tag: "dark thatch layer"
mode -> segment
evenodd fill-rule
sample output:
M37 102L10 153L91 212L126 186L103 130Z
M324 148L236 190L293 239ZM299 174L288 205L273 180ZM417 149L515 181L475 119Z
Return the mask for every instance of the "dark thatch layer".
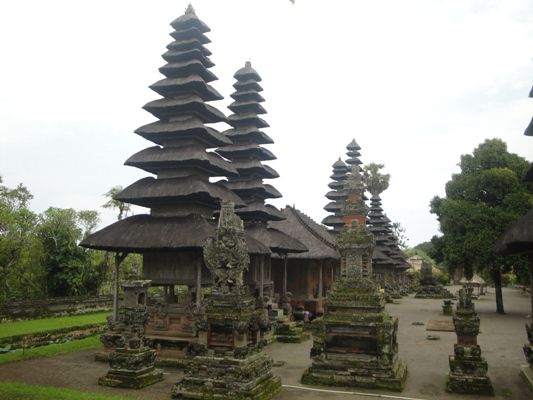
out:
M233 92L230 96L231 97L235 100L242 101L249 101L264 102L265 100L262 95L257 92L254 90L248 90L246 91L237 91Z
M234 191L240 195L244 196L247 192L252 195L259 196L265 199L270 198L278 198L282 197L281 193L270 184L264 184L251 181L235 181L231 182L225 181L221 181L220 184L229 189Z
M168 97L184 95L189 95L190 93L194 93L199 96L205 101L213 101L223 99L223 96L211 86L205 82L202 76L196 74L183 77L169 78L165 78L156 82L149 87L160 95Z
M268 135L254 127L240 127L238 128L234 128L224 131L224 135L225 135L231 139L236 139L249 140L257 144L270 144L275 143Z
M275 207L268 204L264 204L254 203L238 209L237 208L236 212L243 220L248 221L277 221L282 220L285 218L281 212Z
M176 30L180 30L187 29L193 27L197 28L199 30L203 33L210 32L210 28L202 21L196 16L193 6L189 4L184 14L174 20L170 25Z
M260 76L255 69L251 67L251 63L250 62L246 62L244 67L243 67L236 71L233 77L239 81L243 81L252 80L256 82L260 82L262 80Z
M302 253L308 251L307 247L302 243L296 239L276 229L259 224L252 225L246 225L245 230L247 234L253 237L258 241L269 247L274 252L279 253Z
M228 118L227 123L234 127L254 126L258 128L265 128L270 126L266 121L259 117L255 113L251 112L244 114L233 114Z
M343 216L337 215L329 215L323 219L322 224L330 226L337 225L343 226L345 225L344 218Z
M336 247L336 239L323 227L314 221L309 217L300 211L287 205L282 211L287 220L268 223L269 226L279 230L303 243L310 251L298 254L289 254L289 258L308 259L332 259L336 260L341 259Z
M141 179L127 187L114 198L128 203L149 207L153 205L164 204L173 204L181 202L197 201L214 209L220 208L220 200L230 200L234 202L236 206L244 206L245 204L236 194L222 186L208 181L204 181L195 176L189 176L180 178L158 179L150 177Z
M244 145L232 145L223 147L218 149L217 152L223 156L230 159L239 158L247 158L245 157L256 158L262 161L271 160L275 160L276 158L273 153L266 149L256 144L248 144Z
M134 132L146 139L158 144L162 145L171 140L182 140L193 139L206 145L206 149L231 144L231 141L214 129L206 126L198 118L190 118L183 121L175 121L171 122L159 121L148 124L139 128Z
M199 76L204 82L209 82L213 81L218 78L202 64L201 61L194 59L185 61L173 63L168 63L162 67L159 68L159 71L168 78L182 78L193 75Z
M174 98L165 98L152 101L146 104L143 108L158 118L162 120L180 115L196 115L202 122L207 123L226 122L226 118L223 113L212 106L205 103L202 97L195 95L189 95L184 97Z
M198 29L194 27L184 29L176 30L170 34L178 43L180 42L187 41L194 38L198 40L202 45L207 44L212 41L206 36ZM175 42L168 44L167 48L172 49L172 47Z
M239 174L255 175L263 179L276 178L280 176L274 169L267 165L263 165L262 163L257 160L251 160L247 161L233 161L231 165L233 167L237 170Z
M533 136L533 117L531 121L529 124L526 129L524 133L527 136Z
M497 253L504 254L508 254L533 253L533 209L515 223L499 238L494 247L494 249Z
M173 50L169 50L162 55L162 58L169 63L186 61L194 58L198 60L207 68L213 67L215 65L205 54L203 46L200 48L196 48L185 50L181 50L177 51Z
M110 251L140 253L156 251L168 251L202 249L208 237L214 237L216 224L201 217L190 215L185 217L159 218L148 215L136 215L114 223L84 239L80 244L84 247ZM246 235L248 250L250 254L269 254L270 250L250 235Z
M125 165L137 167L156 174L163 169L168 168L198 168L206 172L210 176L219 176L238 175L237 171L232 165L215 153L208 153L204 149L195 146L173 147L168 147L162 148L158 146L154 146L143 150L131 156L125 163Z
M361 150L361 148L354 139L347 145L347 149L350 151L356 151Z
M228 107L232 112L237 113L247 113L262 114L266 114L264 107L255 100L239 100L231 103Z

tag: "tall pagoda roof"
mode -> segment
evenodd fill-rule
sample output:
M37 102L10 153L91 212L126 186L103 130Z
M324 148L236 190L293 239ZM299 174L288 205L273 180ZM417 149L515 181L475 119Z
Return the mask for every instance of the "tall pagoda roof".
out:
M196 146L176 147L165 147L153 146L136 153L126 160L125 165L137 167L149 172L156 173L166 168L187 167L194 167L204 170L212 176L219 176L238 175L237 170L223 159L217 153L208 153L203 149Z
M281 210L286 219L282 221L270 222L268 227L272 227L289 235L304 244L310 251L298 254L288 254L289 259L332 259L336 260L340 259L340 255L337 250L336 245L336 238L328 232L328 230L297 209L289 206Z
M132 216L112 224L84 239L80 244L81 246L101 250L135 253L159 251L202 250L208 237L214 237L216 226L214 222L210 222L199 216L191 215L183 217L168 217L162 218L144 214ZM249 254L269 254L271 250L252 236L245 234Z

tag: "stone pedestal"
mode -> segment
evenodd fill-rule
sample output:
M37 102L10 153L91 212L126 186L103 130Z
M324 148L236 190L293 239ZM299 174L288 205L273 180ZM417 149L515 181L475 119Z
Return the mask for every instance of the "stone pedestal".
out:
M110 365L110 369L104 377L99 378L98 384L106 386L139 389L163 380L162 371L154 368L154 363L156 356L156 351L148 347L145 340L145 328L148 316L146 304L147 290L151 281L128 281L122 284L124 291L124 307L118 311L117 320L113 322L114 332L103 335L102 340L105 344L114 346L114 350L109 354L108 358Z
M291 321L287 316L282 319L277 321L275 328L275 336L277 341L285 343L300 343L304 341L309 339L309 334L304 331L304 325L303 321Z
M449 357L450 372L447 377L446 389L450 392L461 393L487 395L494 395L494 390L490 379L487 375L488 365L484 358L481 355L481 349L477 342L477 337L479 333L480 320L475 311L474 305L471 298L472 288L464 288L460 290L459 299L456 312L453 318L454 325L457 336L457 344L454 345L454 354Z
M415 298L445 299L452 298L455 296L451 293L441 285L436 280L432 273L432 267L430 263L423 261L420 271L420 285L415 294Z
M526 324L526 330L528 339L528 343L523 346L524 353L526 358L527 364L520 367L520 373L528 385L531 391L533 391L533 324Z
M450 300L444 300L444 303L442 307L443 311L443 315L453 315L453 306L452 308L453 302Z
M322 334L316 335L311 355L313 361L312 366L303 374L302 383L306 384L378 388L399 391L403 390L407 374L407 368L398 357L398 347L396 338L398 325L398 320L390 316L384 309L385 302L376 285L366 277L356 281L342 278L328 299L326 313L322 320Z
M215 240L209 239L204 248L204 259L214 278L212 293L205 296L205 319L198 324L199 336L195 351L196 355L186 370L185 376L173 386L171 394L174 399L269 400L276 396L281 390L281 379L272 373L272 361L262 350L263 342L260 331L268 327L268 315L262 307L257 308L253 297L247 294L243 281L243 270L248 267L249 261L242 222L234 213L232 203L224 202L221 211Z

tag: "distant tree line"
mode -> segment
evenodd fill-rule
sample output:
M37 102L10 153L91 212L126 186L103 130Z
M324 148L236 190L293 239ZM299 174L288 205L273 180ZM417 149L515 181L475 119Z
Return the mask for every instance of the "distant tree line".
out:
M112 258L108 253L79 247L78 243L94 231L99 223L98 211L90 210L77 211L70 208L66 209L51 207L39 215L29 209L29 204L33 197L29 190L21 183L13 189L4 185L0 175L0 301L37 298L94 295L111 291L111 268ZM130 257L124 264L124 272L130 270L133 263L140 264L140 257ZM126 210L118 209L121 218ZM105 206L113 207L111 200Z

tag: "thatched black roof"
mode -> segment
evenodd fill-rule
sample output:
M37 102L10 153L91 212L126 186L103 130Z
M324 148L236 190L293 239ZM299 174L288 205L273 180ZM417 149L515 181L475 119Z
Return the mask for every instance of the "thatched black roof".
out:
M237 80L239 81L243 81L252 80L256 82L260 82L262 80L260 76L255 69L251 67L251 62L246 62L244 67L241 68L236 71L233 77Z
M217 210L220 206L220 200L231 200L238 206L244 206L243 201L233 192L218 184L203 180L195 176L187 176L187 177L156 179L152 177L147 177L139 180L127 187L114 198L117 200L146 207L163 204L174 204L182 202L197 202Z
M275 155L267 149L264 148L256 144L236 144L233 145L222 147L217 150L218 153L225 157L230 159L237 158L255 158L262 161L272 160L276 159Z
M238 175L237 170L225 160L215 153L208 153L204 149L197 146L169 147L165 147L154 146L145 149L131 156L125 163L125 165L133 166L155 174L167 168L174 168L178 167L185 168L196 168L202 170L212 177Z
M270 222L269 226L279 230L303 243L310 251L298 254L289 254L289 258L306 259L332 259L336 260L340 259L340 255L337 250L336 245L336 239L325 228L314 221L309 217L300 211L288 205L281 211L286 218L284 221Z
M277 221L282 220L286 217L275 207L271 205L262 203L253 203L238 209L237 208L236 212L243 220L248 221Z
M260 224L254 224L250 225L246 225L245 230L247 234L253 237L258 241L269 247L271 251L279 254L290 253L303 253L308 251L306 246L298 240L276 229Z
M205 123L227 122L224 114L212 106L205 103L205 99L198 95L190 95L185 97L171 98L165 98L152 101L146 104L143 108L161 120L166 120L171 117L182 115L186 116L193 115L197 117Z
M509 228L506 231L498 240L493 248L497 253L504 254L510 254L533 253L533 209L532 209Z
M167 78L158 81L151 85L150 88L160 95L169 97L174 96L181 96L179 95L194 93L205 101L214 101L223 99L223 96L206 82L202 75L194 74L183 77ZM145 108L146 109L151 112L149 108L154 106L149 103Z
M279 174L274 169L267 165L262 164L259 160L251 160L247 161L241 160L234 160L231 165L237 170L239 174L254 175L259 177L263 179L270 179L279 177Z
M114 223L91 235L79 244L84 247L109 251L135 253L143 253L157 251L201 250L209 237L214 237L216 227L215 223L199 216L190 215L185 217L160 218L149 215L135 215ZM269 254L270 250L251 236L245 233L249 254Z
M205 67L200 60L194 59L186 60L181 62L169 63L159 68L159 71L168 78L183 78L192 75L200 76L204 82L210 82L216 80L217 78L214 74Z
M191 4L189 4L184 14L174 20L171 24L172 27L177 30L188 29L186 28L195 27L203 33L210 32L210 28L197 17L195 13L194 9Z
M232 140L247 140L253 142L257 144L271 144L275 142L266 134L255 127L249 126L251 127L242 127L234 128L224 131L224 135L225 135Z
M254 195L259 196L265 199L270 198L278 198L282 197L281 193L275 188L272 185L260 183L253 181L221 181L220 184L227 188L236 192L239 196Z
M361 148L353 138L352 140L347 146L347 150L352 151L356 151L361 150Z
M212 128L205 126L201 120L197 118L192 117L188 119L177 121L159 121L148 124L138 128L135 132L146 139L158 144L163 145L171 141L194 139L199 142L205 145L205 148L211 148L231 144L231 141L221 133Z
M235 100L240 101L247 101L264 102L265 100L261 94L254 90L246 90L240 91L238 90L229 95Z

